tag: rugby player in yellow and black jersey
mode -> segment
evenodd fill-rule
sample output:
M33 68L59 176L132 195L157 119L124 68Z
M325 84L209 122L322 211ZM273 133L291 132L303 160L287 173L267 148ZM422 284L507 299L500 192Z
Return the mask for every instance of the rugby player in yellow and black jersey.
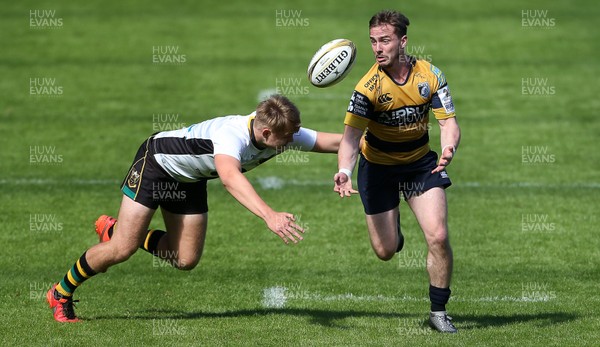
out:
M453 257L448 237L447 212L445 190L451 183L445 168L451 162L460 141L460 130L456 119L454 107L444 74L428 61L419 60L406 54L408 18L396 11L381 11L373 16L369 23L370 39L376 62L358 83L352 95L345 119L344 133L338 154L339 171L334 177L335 185L334 190L344 197L356 193L351 184L352 170L358 161L357 182L366 217L372 247L380 259L389 260L404 247L404 238L400 230L399 207L401 193L413 212L422 229L428 246L427 265L430 280L429 291L431 306L429 321L431 327L441 332L456 333L456 329L446 311L446 305L449 299ZM430 108L441 129L441 158L429 147L429 114Z

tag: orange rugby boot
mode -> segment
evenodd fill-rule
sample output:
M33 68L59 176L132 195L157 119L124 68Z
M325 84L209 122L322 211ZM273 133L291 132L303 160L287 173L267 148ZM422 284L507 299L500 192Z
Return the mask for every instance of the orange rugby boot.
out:
M57 284L54 284L48 292L47 291L46 298L50 307L53 311L53 316L56 321L64 323L70 323L81 322L76 316L74 310L74 302L78 302L78 300L72 300L72 298L58 295L58 299L55 295L55 288Z
M116 219L106 215L102 215L96 220L95 225L95 231L98 235L99 239L99 242L107 242L110 238L108 231L117 221Z

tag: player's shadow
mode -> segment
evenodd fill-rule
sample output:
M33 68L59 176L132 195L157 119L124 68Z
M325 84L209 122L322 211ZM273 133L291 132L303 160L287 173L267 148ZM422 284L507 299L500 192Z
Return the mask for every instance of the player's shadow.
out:
M478 329L490 327L500 327L515 324L523 323L539 325L541 327L546 327L550 325L557 325L579 319L578 315L574 313L560 312L548 312L544 313L516 313L508 315L477 315L473 314L461 315L457 315L454 320L460 326L461 330Z
M223 312L211 312L207 311L187 312L179 310L165 309L152 309L130 313L126 315L94 316L81 318L89 320L128 319L151 320L189 320L209 318L224 318L247 317L274 315L304 316L310 318L310 323L328 327L333 327L342 329L351 328L338 323L346 318L357 317L395 319L423 319L423 325L426 325L426 320L422 314L395 313L348 310L337 311L331 310L285 308L281 309L257 309L235 310ZM508 315L480 315L476 314L454 315L454 321L459 329L464 330L498 327L522 323L537 324L544 327L565 323L579 318L578 314L563 312L549 312L547 313L516 313Z
M83 317L81 319L90 320L122 319L157 320L188 320L210 318L225 318L248 317L275 315L304 316L310 318L310 323L328 327L332 327L345 329L351 327L340 325L338 322L346 318L353 317L364 317L393 319L406 318L416 318L417 316L413 314L375 312L348 310L341 311L310 309L300 309L290 308L274 309L258 309L236 310L221 312L210 312L204 311L190 312L186 312L178 310L160 309L152 309L136 312L132 312L126 315L95 316Z

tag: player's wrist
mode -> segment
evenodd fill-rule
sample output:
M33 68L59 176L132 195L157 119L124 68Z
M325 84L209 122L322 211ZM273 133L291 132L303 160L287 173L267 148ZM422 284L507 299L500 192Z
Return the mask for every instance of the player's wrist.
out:
M343 173L349 178L353 177L352 176L352 171L348 169L344 168L340 168L342 169L339 169L338 173Z
M445 153L446 148L451 148L452 150L452 155L453 157L456 152L456 148L455 145L446 145L442 147L442 148L441 154L443 155L444 151Z

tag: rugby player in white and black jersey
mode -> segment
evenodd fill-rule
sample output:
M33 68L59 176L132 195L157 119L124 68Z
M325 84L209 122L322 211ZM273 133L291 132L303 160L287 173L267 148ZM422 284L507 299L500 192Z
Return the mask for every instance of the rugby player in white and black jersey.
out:
M79 322L74 312L72 299L74 290L90 277L126 260L140 248L171 263L176 269L191 270L198 264L202 253L206 233L208 213L206 183L209 179L219 178L229 193L245 207L265 222L268 228L286 243L302 240L303 227L296 225L293 213L276 211L263 201L243 174L287 149L329 153L337 153L342 135L320 132L301 127L300 112L290 100L280 95L273 95L259 104L255 112L245 116L226 116L205 121L180 130L161 132L150 136L139 148L132 165L122 184L123 197L117 220L104 214L96 222L96 230L101 242L86 250L61 280L47 292L47 299L53 311L54 319L60 322ZM147 229L158 206L161 210L167 231Z

